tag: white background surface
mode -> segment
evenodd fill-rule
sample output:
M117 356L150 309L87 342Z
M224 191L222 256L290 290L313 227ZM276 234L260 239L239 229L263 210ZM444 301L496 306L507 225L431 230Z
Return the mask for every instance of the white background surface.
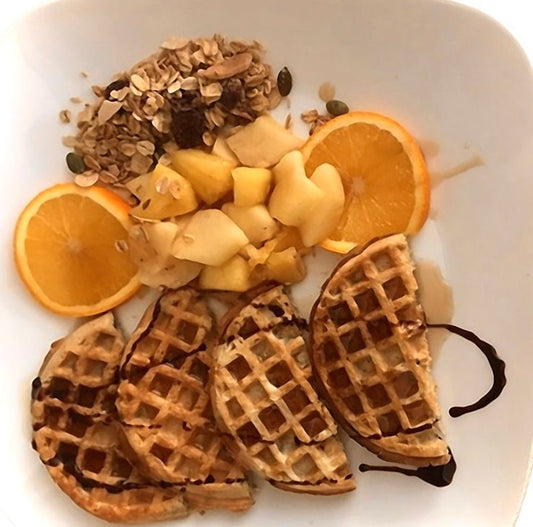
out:
M533 62L533 34L531 26L529 2L522 0L462 0L457 2L483 11L497 20L511 32L519 42L526 52L531 62ZM17 0L13 2L2 2L0 9L0 33L20 16L32 8L49 2L51 0ZM516 524L517 527L524 527L533 525L533 485L530 485L529 490L526 495L520 517ZM0 526L7 526L11 527L11 523L0 514Z

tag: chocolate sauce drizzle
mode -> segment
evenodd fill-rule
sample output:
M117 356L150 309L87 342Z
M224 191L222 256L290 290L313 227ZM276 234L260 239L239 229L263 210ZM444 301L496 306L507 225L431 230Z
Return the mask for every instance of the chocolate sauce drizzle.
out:
M457 467L455 460L451 451L449 451L450 455L450 460L447 464L438 466L421 467L416 469L411 469L394 466L376 466L364 464L359 465L359 470L362 472L373 471L394 472L409 476L416 477L436 487L444 487L450 485L453 479Z
M476 402L472 404L462 407L458 406L452 407L449 411L449 415L453 417L459 417L463 415L483 408L496 399L501 393L506 384L505 367L505 363L498 355L494 347L490 344L480 339L475 333L450 324L426 324L430 328L442 328L460 336L476 345L485 356L493 373L493 383L489 391Z
M474 333L454 325L448 324L426 324L430 328L442 328L460 336L476 345L487 359L493 374L493 383L488 392L475 403L462 407L452 407L449 411L450 416L458 417L485 407L497 398L501 393L506 384L505 363L498 355L494 347L481 339ZM451 450L449 450L451 458L447 464L439 466L422 467L415 469L411 469L394 466L378 466L363 464L359 465L359 470L363 472L372 471L393 472L418 478L434 486L441 487L447 486L452 482L457 466Z

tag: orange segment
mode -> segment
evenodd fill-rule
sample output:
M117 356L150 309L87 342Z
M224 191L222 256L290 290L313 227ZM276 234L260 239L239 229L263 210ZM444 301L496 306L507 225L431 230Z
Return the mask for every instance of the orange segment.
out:
M55 312L69 316L87 316L103 312L123 302L137 291L140 284L137 275L137 268L129 259L127 253L117 250L117 241L126 240L129 223L129 205L114 193L101 187L82 188L72 184L60 184L39 193L26 207L20 216L15 229L14 239L15 261L21 278L32 295L45 307Z
M320 244L326 249L342 253L347 252L357 245L364 244L373 238L401 232L408 234L416 233L423 225L427 217L430 199L430 187L424 158L415 140L400 124L386 116L369 112L352 112L340 116L326 123L313 134L302 148L306 171L309 176L322 163L330 163L338 169L343 181L346 198L344 211L338 226L328 239Z

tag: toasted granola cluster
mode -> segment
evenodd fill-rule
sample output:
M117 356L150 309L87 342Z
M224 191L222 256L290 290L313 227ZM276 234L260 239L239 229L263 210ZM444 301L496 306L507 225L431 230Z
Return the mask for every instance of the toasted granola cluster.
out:
M163 42L156 53L140 61L127 72L119 74L108 86L94 86L93 91L98 98L93 104L86 104L77 119L78 134L64 138L64 143L84 159L85 171L77 176L77 181L92 184L98 180L105 184L120 186L137 176L148 172L161 158L175 149L177 145L184 148L212 145L219 129L227 125L232 126L248 123L276 106L281 99L271 67L263 62L264 50L260 43L227 40L219 34L209 38L198 39L172 38Z

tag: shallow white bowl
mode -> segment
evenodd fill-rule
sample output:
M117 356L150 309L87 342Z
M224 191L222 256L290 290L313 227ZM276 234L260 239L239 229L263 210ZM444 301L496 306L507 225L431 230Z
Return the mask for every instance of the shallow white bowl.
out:
M42 188L68 178L60 138L70 132L59 124L58 115L73 95L88 97L90 84L101 84L154 50L169 35L201 36L219 32L235 38L262 40L275 68L288 64L295 78L291 114L319 105L317 89L324 80L335 83L338 95L352 107L389 114L407 126L425 146L431 172L442 172L476 157L484 164L439 185L433 193L432 218L413 244L416 257L437 259L455 293L455 321L493 343L507 363L508 384L501 397L486 409L459 419L443 418L459 467L450 487L437 489L413 478L381 473L357 473L358 490L350 495L326 498L291 495L262 484L256 505L244 515L216 512L183 520L182 525L257 525L462 526L509 526L516 517L526 480L533 433L533 384L529 367L533 338L532 275L533 250L532 235L533 76L527 59L513 38L495 22L475 11L448 2L423 0L292 0L203 2L152 0L75 0L54 3L27 15L1 40L2 78L2 154L0 158L0 240L3 283L0 318L2 341L0 356L0 446L3 474L0 480L0 516L18 526L86 526L100 523L79 509L54 486L30 446L29 386L50 344L70 329L73 322L42 311L30 298L16 276L11 257L11 237L15 219L26 202ZM470 345L450 337L437 358L434 369L443 408L475 401L492 382L485 361ZM294 294L306 312L334 259L323 255L310 259L311 276ZM361 462L375 463L377 459L352 442L347 442L354 471ZM123 322L132 326L140 302L122 312ZM282 106L278 114L283 117L289 110Z

